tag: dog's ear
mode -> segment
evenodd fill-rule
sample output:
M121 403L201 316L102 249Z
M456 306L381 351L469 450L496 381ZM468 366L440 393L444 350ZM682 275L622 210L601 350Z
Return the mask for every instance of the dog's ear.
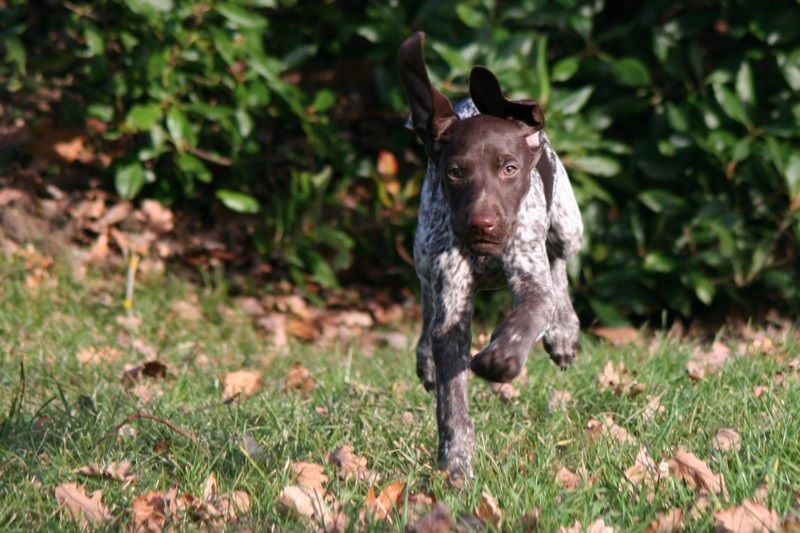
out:
M536 132L542 129L544 125L544 115L541 108L537 102L532 100L523 100L511 101L503 96L497 77L488 69L481 66L477 66L472 69L470 77L470 95L477 109L483 114L520 121L530 127ZM536 143L538 148L538 135L536 135Z
M402 85L411 108L411 120L413 129L425 146L427 154L434 161L438 152L438 143L446 139L446 130L459 119L448 98L432 86L426 70L423 53L424 32L417 32L404 41L400 47L396 61Z

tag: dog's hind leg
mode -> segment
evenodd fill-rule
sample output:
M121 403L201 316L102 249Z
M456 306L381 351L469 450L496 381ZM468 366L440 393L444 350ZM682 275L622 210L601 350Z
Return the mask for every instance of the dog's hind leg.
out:
M572 364L579 348L580 338L580 326L578 318L572 305L568 289L568 279L565 259L557 257L550 257L550 264L554 290L554 312L550 327L543 338L544 346L551 359L563 369Z

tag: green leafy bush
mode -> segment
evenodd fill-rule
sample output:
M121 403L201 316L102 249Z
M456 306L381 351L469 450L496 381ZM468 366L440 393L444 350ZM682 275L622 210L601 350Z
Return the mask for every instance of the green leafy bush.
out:
M572 272L580 312L612 324L632 319L689 316L715 308L751 313L772 305L797 307L800 300L797 251L800 234L800 6L788 0L699 2L654 0L608 3L598 0L457 1L299 3L275 0L204 1L156 0L30 3L12 0L0 16L5 59L0 71L9 101L20 107L40 87L57 86L65 92L58 113L80 124L89 117L109 123L104 141L124 140L131 149L115 161L109 176L122 197L154 196L168 202L222 203L234 210L255 214L261 222L255 241L260 250L301 284L310 279L325 285L370 273L402 272L401 278L410 283L409 269L385 268L399 263L397 243L410 243L423 168L421 153L410 133L401 129L406 107L392 65L398 43L415 29L426 29L432 79L455 99L466 94L468 70L477 62L493 69L510 95L536 97L544 104L548 132L569 170L584 213L587 242L580 266ZM399 175L376 164L381 149L400 157Z

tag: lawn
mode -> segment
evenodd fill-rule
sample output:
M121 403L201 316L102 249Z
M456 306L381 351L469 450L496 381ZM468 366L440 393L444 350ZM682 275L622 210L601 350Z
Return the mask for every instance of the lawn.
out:
M435 468L436 436L433 399L415 380L413 347L363 351L358 340L325 347L291 341L288 352L275 350L247 313L235 304L223 280L211 274L200 287L167 272L138 279L131 319L123 308L125 272L97 271L78 282L65 261L37 269L21 257L0 256L0 502L0 530L80 529L56 495L56 488L70 482L99 493L107 509L94 525L103 529L123 529L133 523L135 512L150 512L143 502L175 487L184 508L158 519L180 529L197 529L203 525L256 530L307 530L317 528L315 519L301 517L295 505L278 502L284 488L299 485L297 461L321 465L315 481L328 496L323 505L346 516L348 530L400 530L428 512L431 498L445 502L461 527L481 526L474 514L488 494L497 502L497 516L487 520L489 529L518 530L537 516L540 530L551 531L580 521L585 527L599 519L620 531L644 531L660 512L681 508L688 530L713 530L721 512L750 499L782 520L797 509L800 486L800 376L793 360L800 351L792 341L730 357L699 381L690 378L685 365L697 355L694 344L660 335L617 348L587 335L578 362L563 373L537 348L530 358L527 378L514 384L519 395L506 400L475 378L470 391L477 443L474 480L459 488ZM657 465L689 451L706 464L726 489L702 491L708 476L671 474L646 469L644 482L629 472L643 446ZM263 383L254 383L252 393L224 401L225 375L245 368L263 372ZM96 464L106 466L128 460L135 479L126 481L76 473L78 468ZM362 473L346 478L328 456L345 443L368 462L355 468ZM406 483L384 520L364 502L397 482ZM237 518L214 516L235 491L242 491L251 504L236 508ZM130 373L126 384L121 378L125 367L156 358L166 366L148 369L152 376ZM742 439L730 449L714 445L720 428L733 428ZM555 391L567 391L572 399L548 408ZM298 379L297 368L306 368L314 379ZM395 329L413 337L415 328L410 324ZM206 486L212 473L219 485L215 491Z

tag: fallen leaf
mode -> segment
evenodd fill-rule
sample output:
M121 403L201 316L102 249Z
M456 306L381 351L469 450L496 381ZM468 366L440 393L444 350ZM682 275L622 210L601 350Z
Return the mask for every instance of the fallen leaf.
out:
M406 533L446 533L450 532L453 525L453 520L450 509L445 502L438 502L431 512L421 518L406 528Z
M525 514L521 517L520 522L521 530L525 533L534 533L540 530L539 524L540 516L540 509L537 507L531 511Z
M324 493L324 484L329 481L328 476L324 474L324 467L315 463L305 462L296 462L292 464L292 468L297 476L298 485L313 489L319 489Z
M177 489L172 489L168 495L161 491L152 491L135 499L132 507L133 513L132 521L129 529L135 532L144 531L160 532L167 522L170 511L171 504L175 500Z
M285 507L295 512L301 516L316 521L319 525L330 524L333 518L324 498L324 494L317 490L306 487L296 486L291 485L284 488L279 495L279 503Z
M138 476L133 473L131 462L126 460L119 462L110 462L107 467L102 467L97 463L75 469L74 472L81 475L105 478L122 481L127 485L137 480Z
M568 491L574 490L581 484L581 477L577 474L571 471L565 467L561 467L556 474L555 479L558 484L564 489Z
M614 528L606 524L602 518L591 523L586 529L586 533L614 533Z
M584 533L583 525L580 521L576 520L572 526L561 526L558 531L561 533Z
M481 495L481 501L476 510L475 515L486 523L491 525L495 528L499 529L502 523L502 514L498 504L494 497L488 491L483 491Z
M125 365L121 380L124 385L128 386L132 386L144 376L156 379L165 378L168 372L168 368L164 363L157 360L153 360L137 365Z
M695 361L687 361L686 368L687 372L690 378L695 381L699 381L704 379L706 375L706 372L704 367Z
M633 327L627 326L625 327L599 327L591 328L590 332L614 345L620 346L630 344L636 341L639 336L639 331Z
M55 496L59 506L66 508L73 519L80 522L85 525L86 523L99 527L104 523L112 521L113 517L109 511L108 507L102 502L102 491L95 491L90 498L86 493L84 487L73 483L65 483L55 487Z
M756 398L760 398L769 391L769 387L759 385L754 387L753 390L754 395Z
M118 361L122 356L122 352L116 348L108 347L87 347L80 350L76 355L76 357L81 364L89 364L112 363Z
M646 492L648 501L652 501L655 495L655 488L661 481L669 476L669 466L667 462L656 463L649 453L646 447L641 447L638 453L633 465L625 470L624 475L627 480L632 484L637 486L643 485Z
M397 481L390 484L381 491L380 495L376 497L373 487L370 487L365 503L367 510L375 520L380 521L386 520L392 510L399 501L405 486L405 482L401 481Z
M368 462L366 458L355 454L351 445L348 444L337 447L330 455L328 460L336 467L337 473L340 477L346 480L353 478L371 483L377 482L379 475L375 472L371 471L367 467Z
M602 437L607 436L617 441L621 444L630 444L635 443L635 439L631 437L626 429L616 424L610 415L605 414L598 418L591 419L587 424L588 435L593 440L597 440Z
M788 368L793 371L797 371L800 370L800 357L796 357L791 360L787 363Z
M647 397L647 402L645 407L642 413L642 418L646 421L650 421L656 418L656 416L662 413L666 412L666 408L661 404L661 399L662 395L651 395Z
M224 388L223 393L223 397L226 402L233 400L234 398L243 396L248 397L252 396L259 392L264 385L264 381L261 371L250 369L236 371L227 373L224 378L223 383Z
M186 300L179 300L172 303L170 307L173 313L179 318L188 322L197 322L203 320L203 314L196 301Z
M741 505L736 505L724 510L715 513L716 527L718 532L727 533L760 533L775 532L781 530L781 521L776 512L759 503L749 500L744 500Z
M547 407L548 413L551 415L559 411L566 412L573 399L572 395L569 391L554 390L548 402Z
M151 231L161 234L170 232L174 227L174 216L172 211L156 200L147 199L142 202L140 209L145 218L145 221Z
M491 382L490 385L490 389L493 393L497 395L505 402L509 402L513 399L519 397L520 393L511 383L499 383Z
M672 533L684 530L683 529L684 521L684 513L682 509L673 508L665 512L658 513L653 521L650 522L646 530L646 533Z
M673 476L683 480L688 485L696 490L703 489L707 490L715 494L720 494L727 495L723 474L714 474L709 467L707 463L701 460L693 454L681 448L679 448L674 458L670 461L669 466L670 472Z
M741 446L741 436L733 428L720 428L713 439L713 448L723 452L731 450L738 451Z
M601 390L611 390L617 395L634 396L644 391L644 385L636 381L631 373L626 368L623 362L616 364L609 361L605 365L603 370L598 377L598 384Z
M285 383L285 388L305 393L312 391L317 387L317 381L305 367L299 362L294 362L289 371Z
M302 320L292 319L288 319L286 322L286 332L290 335L300 340L308 342L316 341L321 335L320 330L315 323Z

